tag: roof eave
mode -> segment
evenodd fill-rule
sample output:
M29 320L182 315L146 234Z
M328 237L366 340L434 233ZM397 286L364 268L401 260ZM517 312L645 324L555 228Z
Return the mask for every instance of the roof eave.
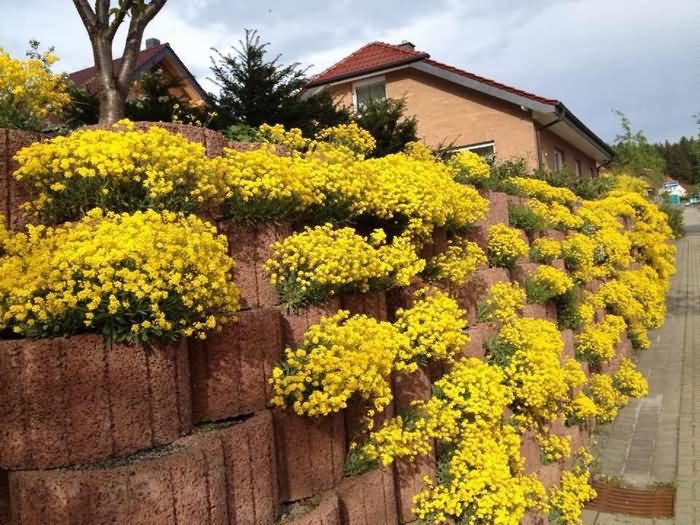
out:
M561 101L558 106L558 110L563 117L564 120L568 120L572 125L585 135L600 149L608 155L610 161L614 156L614 150L603 140L597 135L567 108Z

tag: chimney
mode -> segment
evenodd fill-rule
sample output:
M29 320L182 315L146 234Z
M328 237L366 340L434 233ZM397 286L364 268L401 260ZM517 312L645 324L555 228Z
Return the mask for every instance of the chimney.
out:
M160 45L160 40L155 38L150 38L145 40L145 49L149 49Z
M412 42L405 40L403 40L397 47L404 50L411 51L415 51L415 46Z

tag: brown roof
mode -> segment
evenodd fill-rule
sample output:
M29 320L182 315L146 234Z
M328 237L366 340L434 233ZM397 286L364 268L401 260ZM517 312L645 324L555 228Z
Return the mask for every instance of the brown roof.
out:
M356 51L311 79L307 87L311 87L373 71L410 63L429 57L427 53L413 51L382 42L371 42Z
M447 71L538 102L549 105L555 105L560 104L558 100L542 97L528 92L472 73L431 59L429 54L382 42L371 42L314 77L306 87L312 87L376 71L420 61Z
M137 72L161 52L170 47L168 43L164 43L153 47L142 50L138 53L136 61L135 72ZM94 66L93 66L69 74L69 78L77 85L82 87L89 83L95 76L96 70ZM123 59L118 58L113 61L113 70L116 75Z

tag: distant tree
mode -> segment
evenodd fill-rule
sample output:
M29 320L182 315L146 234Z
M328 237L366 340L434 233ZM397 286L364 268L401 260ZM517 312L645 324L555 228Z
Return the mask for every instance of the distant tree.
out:
M350 120L348 112L335 104L329 94L323 91L314 96L302 97L302 92L308 81L307 70L298 63L283 65L279 54L270 60L268 56L269 43L263 42L256 30L245 29L245 40L239 41L238 47L233 47L233 53L227 55L214 48L215 56L211 57L213 81L220 89L220 93L215 99L215 106L218 114L217 127L224 128L240 124L256 128L263 123L284 125L288 128L298 126L307 137L313 135L317 130Z
M623 169L636 176L645 178L652 186L657 187L661 185L664 179L666 170L666 162L655 146L649 142L642 130L634 132L630 121L620 110L615 112L620 118L623 133L617 135L613 147L615 153L612 168Z
M405 116L406 106L405 99L395 99L387 98L371 100L364 104L352 118L358 125L370 132L376 141L377 145L371 156L376 157L381 157L402 151L408 142L417 141L417 122L414 116Z
M111 0L94 0L94 9L88 0L72 0L88 33L93 51L99 100L99 122L105 124L111 124L124 117L126 108L126 101L132 84L137 55L141 48L141 44L145 28L164 6L167 0L118 0L118 7L110 8ZM127 16L129 21L123 53L118 69L114 71L112 48L114 37Z

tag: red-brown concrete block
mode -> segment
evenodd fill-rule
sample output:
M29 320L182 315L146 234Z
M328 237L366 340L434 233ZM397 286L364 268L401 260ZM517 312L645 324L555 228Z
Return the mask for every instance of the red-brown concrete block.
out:
M316 506L311 502L301 504L301 503L292 508L288 515L283 516L278 525L341 525L339 505L338 497L334 491L325 492Z
M436 459L434 453L418 457L412 460L398 459L394 464L396 480L396 495L398 503L398 510L401 523L407 523L416 519L412 511L414 496L424 488L423 478L428 476L434 479L436 470ZM433 392L428 372L422 368L411 374L395 374L394 379L394 401L398 413L409 408L414 400L429 400Z
M277 491L274 455L274 443L271 413L265 412L242 423L198 433L177 441L172 447L158 449L115 463L110 463L87 469L11 472L10 479L11 512L14 525L34 525L48 523L69 523L79 525L169 525L173 523L186 523L210 525L273 525L277 514Z
M529 474L537 471L540 466L540 450L539 446L536 442L532 431L527 431L521 435L521 447L520 452L524 462L524 470L526 474Z
M274 429L271 411L264 411L240 424L216 432L215 436L221 444L223 450L225 483L223 485L228 503L229 523L233 525L274 525L277 516L279 497Z
M234 280L240 290L240 303L242 308L255 308L277 305L279 302L276 291L264 269L264 263L272 256L272 244L282 240L291 234L291 227L285 223L273 223L251 226L236 224L224 220L218 226L220 231L227 236L229 245L229 255L235 260L236 264L232 272Z
M345 434L343 413L338 413L325 417L314 418L296 415L290 410L274 410L275 439L280 496L280 501L285 502L297 501L317 495L337 485L342 480L345 457Z
M584 290L585 290L589 292L595 293L599 290L603 283L600 279L594 279L584 284Z
M421 278L414 278L409 286L392 288L386 291L386 299L388 320L393 322L396 318L396 311L400 308L406 309L411 307L415 301L416 293L427 285Z
M0 525L10 525L10 515L9 492L9 480L7 471L0 470Z
M539 237L545 238L558 241L563 241L566 237L565 233L558 230L550 229L541 231Z
M560 331L562 339L564 343L564 349L562 353L562 358L575 358L575 336L572 329L566 329Z
M272 375L272 369L282 359L283 339L281 314L277 308L263 308L239 312L237 321L226 326L219 332L211 332L205 341L191 341L190 362L192 385L192 409L194 422L215 421L252 413L264 409L271 397L272 390L268 380Z
M498 329L496 323L485 323L481 322L471 326L468 330L469 342L463 350L464 357L475 357L480 359L484 359L486 355L486 345L489 339L497 335Z
M549 521L548 517L540 513L533 511L527 511L523 517L519 525L549 525Z
M18 168L18 164L13 158L18 151L24 147L41 140L41 134L36 132L14 129L0 128L0 214L4 214L7 225L14 229L17 229L28 222L28 217L21 211L20 206L29 199L22 184L14 179L13 172Z
M448 246L448 238L447 231L445 228L440 227L433 229L431 240L422 246L419 254L421 258L427 259L435 256L445 251Z
M507 269L501 268L488 268L476 270L464 287L462 293L465 299L476 305L483 301L492 285L499 282L510 282L510 275Z
M566 267L565 262L563 259L555 259L549 264L553 267L562 271L566 271Z
M397 459L393 464L396 486L396 494L398 515L400 524L405 524L414 522L417 518L413 510L413 500L416 495L425 489L425 484L424 479L427 477L435 481L437 468L434 450L431 454L419 456L413 459Z
M336 491L338 495L341 519L341 525L398 525L397 505L393 473L390 469L376 469L363 474L347 478L337 487Z
M347 408L343 411L345 422L346 447L354 443L359 444L365 443L369 436L368 419L369 410L375 410L372 400L366 400L353 396L348 402ZM373 422L372 430L378 430L389 419L395 416L395 406L393 400L384 410L376 414L371 418Z
M0 341L0 421L0 466L10 469L49 468L73 464L92 463L131 454L136 451L173 442L191 430L191 404L186 343L150 347L115 345L106 349L100 336L85 335L76 337L33 340Z
M537 476L547 490L559 486L561 480L562 466L560 462L552 463L541 465L537 471Z
M304 334L311 325L318 324L322 318L334 315L341 307L341 301L338 295L330 298L320 305L313 305L299 310L295 312L290 312L281 306L282 320L283 338L286 346L298 346L303 340Z
M384 291L373 291L366 293L361 293L347 294L340 296L341 305L342 309L349 311L351 315L360 314L364 314L381 321L386 321L388 317L386 294Z
M517 262L511 270L511 278L523 287L527 281L537 270L540 265L541 264L529 262Z
M509 197L506 193L488 191L484 196L489 202L489 209L486 217L477 223L478 226L491 226L497 224L502 224L509 225L509 216L508 209Z

